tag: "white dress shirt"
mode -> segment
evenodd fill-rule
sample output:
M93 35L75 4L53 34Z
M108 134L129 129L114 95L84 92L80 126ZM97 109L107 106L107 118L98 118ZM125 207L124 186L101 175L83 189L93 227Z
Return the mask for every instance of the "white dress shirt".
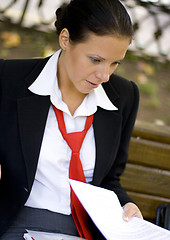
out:
M69 215L71 213L70 202L70 197L69 174L68 174L71 155L71 150L62 136L59 129L55 114L51 105L48 115L40 152L36 174L30 195L25 205L28 206L38 208L47 209L51 211ZM67 133L81 131L84 129L86 117L97 112L97 105L105 109L112 111L117 109L110 101L101 85L88 94L72 116L66 104L62 100L62 96L58 86L57 73L57 63L61 50L59 50L50 58L38 77L29 88L29 90L38 95L46 96L50 94L50 99L52 104L59 109L63 111ZM95 146L93 124L88 131L83 142L80 152L80 156L86 180L88 182L92 180L95 162Z

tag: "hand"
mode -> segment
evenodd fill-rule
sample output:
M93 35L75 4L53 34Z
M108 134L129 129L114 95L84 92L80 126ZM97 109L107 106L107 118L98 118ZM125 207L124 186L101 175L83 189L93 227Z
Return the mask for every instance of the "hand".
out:
M124 210L124 212L123 217L124 221L128 222L133 216L143 219L143 217L139 209L134 203L130 202L126 204L125 204L123 208Z

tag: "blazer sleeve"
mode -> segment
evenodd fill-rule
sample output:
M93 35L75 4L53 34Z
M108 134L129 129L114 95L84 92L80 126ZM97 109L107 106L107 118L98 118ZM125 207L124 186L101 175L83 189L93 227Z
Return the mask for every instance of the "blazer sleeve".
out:
M3 68L5 61L6 60L0 59L0 95L1 97L1 93L2 85L1 87L2 83L2 78L3 72Z
M102 183L102 187L112 190L116 193L122 206L126 204L128 202L133 202L133 200L128 196L126 192L122 187L120 183L120 177L124 170L127 162L128 156L128 150L131 136L136 118L138 108L139 100L139 92L137 87L135 83L126 80L128 84L127 85L124 91L121 92L124 94L120 95L121 91L119 91L120 97L119 103L119 107L118 107L123 119L122 122L122 127L119 145L115 160L113 160L113 164L111 169L105 178Z
M3 65L5 61L6 60L0 59L0 79L1 79L3 67Z
M2 90L1 83L2 85L1 81L2 83L2 78L3 66L5 61L2 59L0 59L0 107L1 105L1 98L2 92L1 92ZM1 163L1 153L0 155L0 165ZM1 135L0 137L1 139Z

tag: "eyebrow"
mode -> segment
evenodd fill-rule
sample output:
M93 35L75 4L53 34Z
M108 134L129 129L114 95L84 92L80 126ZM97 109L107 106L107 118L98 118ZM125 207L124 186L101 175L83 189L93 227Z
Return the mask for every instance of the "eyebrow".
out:
M100 56L101 55L91 54L94 55L96 57L103 59L101 60L107 60L105 58ZM113 62L118 62L123 60L125 58L122 58L120 59ZM89 55L90 55L90 54L89 53Z

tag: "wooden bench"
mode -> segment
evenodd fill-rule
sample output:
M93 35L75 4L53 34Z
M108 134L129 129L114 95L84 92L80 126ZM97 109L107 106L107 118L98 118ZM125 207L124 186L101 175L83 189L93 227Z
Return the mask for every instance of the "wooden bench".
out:
M128 163L124 173L121 177L121 182L122 186L126 189L130 197L133 198L141 210L145 220L146 219L155 223L156 215L158 206L163 203L170 203L170 127L160 126L155 125L147 123L137 121L134 129L130 144L129 153Z

